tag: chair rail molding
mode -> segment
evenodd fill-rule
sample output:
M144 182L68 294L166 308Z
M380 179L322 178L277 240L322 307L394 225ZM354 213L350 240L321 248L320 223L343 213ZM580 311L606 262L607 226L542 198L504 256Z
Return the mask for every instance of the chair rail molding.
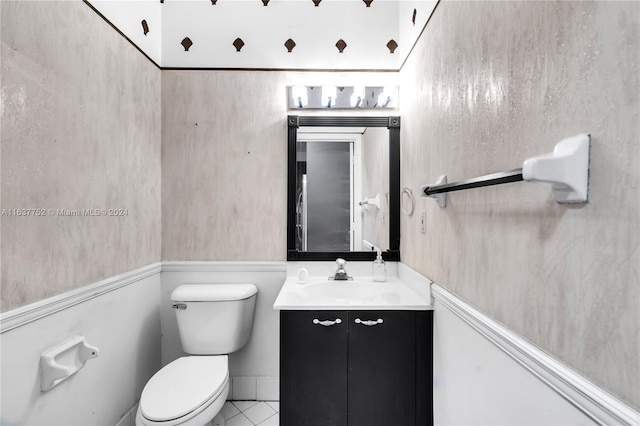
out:
M116 275L89 285L8 311L0 314L0 334L34 321L40 319L120 288L131 284L161 272L162 262L157 262L122 274Z
M436 284L432 284L431 291L434 299L441 303L452 312L548 386L596 423L602 425L620 424L625 425L640 425L640 413L569 368L516 334L469 305L447 290Z
M0 314L0 334L82 303L86 301L162 272L286 272L286 262L254 262L232 261L167 261L153 263L143 267L124 273L39 301L5 312Z

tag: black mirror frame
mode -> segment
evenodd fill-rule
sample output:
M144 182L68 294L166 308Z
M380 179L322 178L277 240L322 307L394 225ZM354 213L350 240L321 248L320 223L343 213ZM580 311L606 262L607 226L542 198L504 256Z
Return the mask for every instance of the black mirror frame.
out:
M323 252L302 252L295 249L295 214L297 129L302 126L307 127L385 127L389 129L389 249L383 253L383 259L390 261L400 261L400 116L305 116L289 115L287 119L288 131L288 172L287 195L287 261L326 261L342 258L348 261L366 261L375 259L375 251Z

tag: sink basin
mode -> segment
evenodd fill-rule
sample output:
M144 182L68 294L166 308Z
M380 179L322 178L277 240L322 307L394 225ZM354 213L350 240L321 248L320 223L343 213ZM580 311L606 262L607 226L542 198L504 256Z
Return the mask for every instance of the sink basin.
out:
M321 276L317 275L307 277L305 283L300 283L297 274L287 277L274 303L274 309L283 310L431 310L430 299L425 299L397 277L387 276L387 282L374 282L371 277L363 276L347 281L336 281L327 279L326 275Z
M304 289L308 296L326 299L366 299L379 296L384 292L382 287L369 282L355 281L326 281L322 282L309 284Z

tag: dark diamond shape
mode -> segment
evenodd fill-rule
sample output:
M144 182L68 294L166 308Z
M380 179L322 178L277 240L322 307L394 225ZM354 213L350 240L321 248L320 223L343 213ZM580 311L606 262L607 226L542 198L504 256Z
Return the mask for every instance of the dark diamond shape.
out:
M144 35L146 36L149 32L149 28L147 23L146 20L142 20L141 23L143 30Z
M320 3L323 0L312 0L316 8L317 7L318 7Z
M296 45L296 44L290 37L284 44L285 47L287 48L288 52L291 52Z
M242 48L245 44L242 39L238 38L236 38L233 43L233 45L237 50L237 52L240 52Z
M336 46L340 53L343 53L344 49L347 47L347 43L343 40L341 39L336 43L335 47Z
M182 41L181 43L185 50L186 51L190 50L189 49L193 44L193 42L187 37L185 37Z
M216 5L217 1L218 0L211 0L211 4L214 5Z
M264 6L268 6L268 4L270 0L262 0Z
M366 5L366 7L370 7L371 4L373 0L363 0Z
M393 54L396 49L398 46L397 42L395 40L391 39L386 45L392 54Z

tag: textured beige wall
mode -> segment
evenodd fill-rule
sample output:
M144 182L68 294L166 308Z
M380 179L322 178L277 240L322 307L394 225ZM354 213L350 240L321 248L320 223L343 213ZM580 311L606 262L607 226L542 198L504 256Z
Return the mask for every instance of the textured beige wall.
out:
M389 193L389 130L385 128L369 127L362 136L362 154L363 198L372 198L379 194L380 208L370 207L361 211L363 223L364 239L372 243L383 251L389 250L389 206L387 194Z
M81 1L2 1L1 18L1 209L41 208L46 209L129 209L125 217L55 217L49 212L46 217L1 216L2 248L1 307L3 311L43 299L160 260L160 71Z
M639 30L640 2L448 2L440 3L427 28L401 72L402 96L402 186L409 186L418 195L420 185L432 183L442 173L452 181L517 167L527 158L552 151L556 141L585 131L592 134L589 204L572 206L555 204L549 185L521 183L450 193L446 209L439 209L433 200L419 199L413 217L402 216L402 260L635 407L640 408L639 380L640 374L639 226L640 216L639 172ZM427 209L427 235L420 234L419 212Z
M164 71L162 81L162 232L162 260L209 260L280 261L286 259L287 126L286 89L287 85L356 84L397 84L397 73L326 73L235 71Z

